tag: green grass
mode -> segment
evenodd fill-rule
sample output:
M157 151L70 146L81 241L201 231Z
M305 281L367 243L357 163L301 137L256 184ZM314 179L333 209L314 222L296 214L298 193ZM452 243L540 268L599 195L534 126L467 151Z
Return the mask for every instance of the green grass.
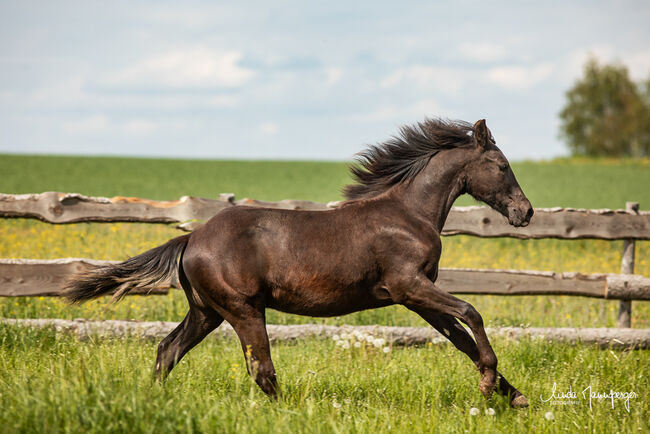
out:
M238 198L249 197L264 200L301 199L324 202L341 199L340 189L350 181L347 172L347 163L337 162L226 161L45 156L0 155L0 193L33 193L45 191L61 191L103 196L134 196L162 200L172 200L184 195L212 197L225 192L235 193ZM514 162L512 166L523 189L535 207L624 208L626 200L639 202L650 208L650 160L617 160L559 159L547 162ZM466 205L474 203L470 197L461 197L457 205Z
M69 336L46 330L39 331L0 326L0 424L4 433L23 432L270 432L303 433L356 432L564 432L568 431L613 432L647 432L650 403L647 392L650 388L650 351L618 352L525 340L515 345L503 340L494 341L502 372L530 398L530 408L511 411L503 398L495 396L486 402L478 390L479 377L469 360L450 345L395 348L387 355L372 348L342 350L331 341L308 339L297 344L281 343L273 346L272 353L284 396L278 403L270 402L247 377L239 344L232 340L207 339L185 357L163 386L152 382L151 375L156 343L132 339L95 339L83 342ZM579 392L590 385L594 391L636 392L638 398L630 400L629 414L621 401L592 401L592 410ZM580 405L553 405L540 400L550 396L554 381L563 392L570 387L579 394ZM471 407L479 408L480 416L468 414ZM487 408L495 408L495 416L483 414ZM553 421L545 419L546 412L553 412Z

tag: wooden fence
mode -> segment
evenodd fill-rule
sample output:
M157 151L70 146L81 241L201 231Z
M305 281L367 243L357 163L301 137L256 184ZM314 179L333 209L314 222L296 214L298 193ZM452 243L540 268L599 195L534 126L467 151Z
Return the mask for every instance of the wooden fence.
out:
M498 213L487 207L453 207L443 230L443 235L463 234L484 237L510 237L524 239L536 239L543 238L624 240L621 274L588 274L511 270L441 269L438 281L440 287L452 293L514 295L575 295L620 300L619 327L630 327L631 300L650 300L650 278L634 275L635 240L650 240L650 212L640 212L637 204L628 202L626 210L591 210L560 208L536 209L530 225L524 228L514 228ZM265 202L249 199L236 200L233 194L221 194L218 199L184 197L175 201L157 201L128 197L101 198L68 193L47 192L40 194L12 195L0 194L0 217L34 218L51 223L102 222L128 222L179 223L178 228L189 232L223 208L234 206L250 206L306 210L328 210L338 206L337 201L325 204L306 201ZM58 295L62 283L69 274L101 262L85 259L34 260L25 259L0 260L0 296L23 296ZM166 288L154 288L154 293L165 292Z

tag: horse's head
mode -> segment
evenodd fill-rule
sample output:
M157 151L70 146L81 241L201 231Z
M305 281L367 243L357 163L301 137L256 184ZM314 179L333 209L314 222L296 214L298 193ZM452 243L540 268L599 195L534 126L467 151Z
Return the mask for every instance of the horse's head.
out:
M517 227L527 226L533 214L533 209L518 183L507 159L495 144L494 140L484 120L479 120L474 126L475 157L467 164L465 174L465 190L476 199L484 202L508 218L509 223Z

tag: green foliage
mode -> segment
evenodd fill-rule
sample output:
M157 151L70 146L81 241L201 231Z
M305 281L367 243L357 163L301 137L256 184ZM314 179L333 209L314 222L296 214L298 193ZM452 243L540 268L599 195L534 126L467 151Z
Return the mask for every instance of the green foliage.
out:
M599 65L596 59L589 59L584 68L584 75L566 94L567 102L560 114L561 123L561 133L573 153L579 155L631 157L646 157L650 155L650 80L645 84L637 84L630 79L627 68L622 65Z

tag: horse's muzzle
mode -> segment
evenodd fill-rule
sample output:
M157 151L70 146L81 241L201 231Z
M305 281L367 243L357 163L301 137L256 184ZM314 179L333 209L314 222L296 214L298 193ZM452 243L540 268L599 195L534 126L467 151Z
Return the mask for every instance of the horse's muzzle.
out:
M510 224L516 227L527 227L534 213L534 211L529 201L526 200L508 207L508 220Z

